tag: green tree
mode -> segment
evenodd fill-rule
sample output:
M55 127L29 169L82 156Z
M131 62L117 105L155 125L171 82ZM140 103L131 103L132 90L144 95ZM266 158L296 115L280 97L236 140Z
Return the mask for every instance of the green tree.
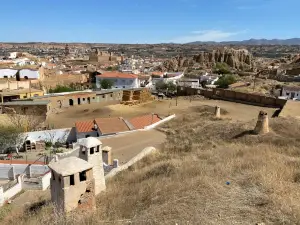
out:
M214 73L223 74L230 74L231 72L230 67L225 63L217 63L214 70Z
M171 81L166 84L167 88L168 91L171 92L175 92L177 90L177 86L172 82Z
M49 91L49 93L56 93L67 92L71 92L76 91L76 89L74 85L74 84L69 85L71 86L58 85L54 88L50 88Z
M101 88L104 89L111 89L114 84L114 82L112 80L108 79L104 79L100 81Z
M230 85L236 82L237 81L235 76L231 75L223 75L223 76L219 78L219 80L215 82L215 85L218 85L219 88L228 88L229 86Z
M5 152L7 148L12 147L20 146L23 138L22 137L22 129L12 126L2 126L1 124L0 129L0 153L7 153Z

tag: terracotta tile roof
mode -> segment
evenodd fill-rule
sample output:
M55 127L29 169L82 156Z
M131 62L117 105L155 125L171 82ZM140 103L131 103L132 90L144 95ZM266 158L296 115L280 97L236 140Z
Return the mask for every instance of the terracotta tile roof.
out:
M94 126L94 122L91 120L89 121L79 121L75 123L75 125L77 132L89 132L93 131Z
M118 72L104 72L103 74L99 75L97 75L98 77L103 78L138 78L138 76L134 74L130 74Z
M131 130L129 128L123 120L124 119L120 118L114 117L116 118L101 118L95 119L95 121L98 126L98 127L102 134L109 134L121 132L127 131Z
M133 118L128 121L137 129L142 129L146 126L148 126L150 125L158 122L162 120L157 116L159 115L155 114L154 114L152 119L152 115L150 115L152 114L146 115L138 117Z

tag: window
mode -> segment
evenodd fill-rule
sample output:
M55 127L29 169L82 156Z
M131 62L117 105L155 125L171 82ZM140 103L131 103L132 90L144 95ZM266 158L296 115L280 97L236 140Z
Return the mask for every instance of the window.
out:
M95 99L95 97L92 97L92 99Z
M86 173L86 171L83 171L79 173L80 182L85 181L87 180Z
M59 176L59 183L61 183L61 176Z
M105 95L102 95L102 98L105 98Z
M55 175L53 171L51 172L52 180L55 180Z
M100 146L97 146L96 148L96 152L99 152L100 150Z
M93 147L91 148L90 149L90 153L91 155L94 154L94 150L95 152L94 147Z
M113 94L110 94L110 97L113 97Z
M70 175L70 186L74 186L75 184L75 182L74 175Z
M8 78L8 76L4 76L4 78Z
M83 98L83 101L85 101L85 98Z
M27 98L27 96L23 96L23 98Z

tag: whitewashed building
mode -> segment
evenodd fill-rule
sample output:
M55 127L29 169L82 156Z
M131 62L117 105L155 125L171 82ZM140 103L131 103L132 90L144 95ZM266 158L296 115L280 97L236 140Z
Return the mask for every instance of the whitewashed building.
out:
M282 97L286 99L300 100L300 87L290 86L283 86L282 91L281 97Z
M104 72L103 74L99 75L96 76L96 84L97 88L101 88L101 81L104 80L108 80L112 81L113 85L112 88L122 89L123 88L139 88L140 86L140 80L139 80L137 75L133 74L124 73L116 72Z

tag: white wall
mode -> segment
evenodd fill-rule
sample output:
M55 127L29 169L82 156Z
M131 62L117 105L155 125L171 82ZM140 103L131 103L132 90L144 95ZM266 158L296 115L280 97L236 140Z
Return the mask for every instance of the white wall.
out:
M102 81L100 80L112 80L114 84L113 83L113 88L138 88L140 87L138 78L102 78L98 76L96 78L96 84L97 88L101 88L100 82Z
M41 186L40 184L42 190L44 191L45 190L50 186L51 173L50 171L48 172L42 177L41 177L40 182Z
M17 175L26 173L26 170L29 164L0 164L0 179L8 179L9 177L9 172L12 167L14 167L14 173ZM31 174L34 175L39 175L44 174L49 171L49 167L46 165L31 165Z
M22 191L23 176L19 176L17 180L18 182L17 184L7 190L4 191L2 187L0 187L1 191L0 189L0 206L2 206L5 202L6 201L10 199L20 192L21 191Z
M300 91L292 91L286 90L283 88L282 92L282 96L288 97L288 99L292 99L292 93L293 93L295 94L293 98L299 99L300 101Z

